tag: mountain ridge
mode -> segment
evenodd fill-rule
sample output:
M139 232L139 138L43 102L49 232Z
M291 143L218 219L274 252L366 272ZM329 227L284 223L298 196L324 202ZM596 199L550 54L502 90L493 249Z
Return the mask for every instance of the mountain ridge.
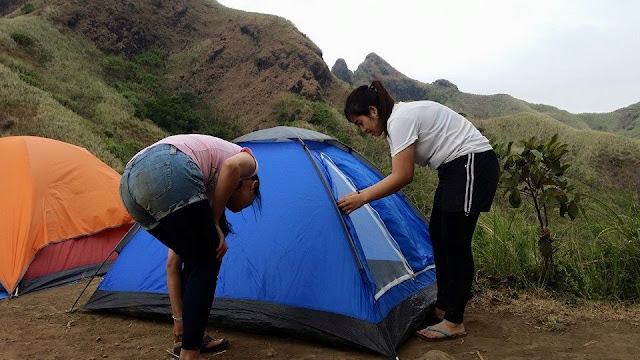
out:
M498 116L509 116L520 112L541 113L578 129L590 129L615 133L640 139L640 102L608 113L588 113L574 114L550 105L529 103L507 94L480 95L476 94L461 92L456 85L445 79L439 79L431 83L426 83L410 78L399 71L378 55L372 51L365 59L352 73L348 68L344 59L339 58L332 69L337 78L353 86L368 84L375 79L381 79L398 101L431 100L442 103L471 118L478 119L486 119Z

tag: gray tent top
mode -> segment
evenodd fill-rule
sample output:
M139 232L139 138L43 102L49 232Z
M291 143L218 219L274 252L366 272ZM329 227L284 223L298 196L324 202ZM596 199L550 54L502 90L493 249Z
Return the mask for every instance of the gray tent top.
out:
M234 143L247 142L274 141L290 141L290 139L313 140L331 140L334 138L316 131L301 128L285 126L277 126L271 128L260 130L238 137L233 140Z

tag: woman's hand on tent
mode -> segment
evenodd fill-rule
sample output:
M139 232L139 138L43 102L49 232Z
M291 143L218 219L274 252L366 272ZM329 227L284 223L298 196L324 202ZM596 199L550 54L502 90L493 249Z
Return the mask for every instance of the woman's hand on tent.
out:
M220 227L216 225L216 227L218 234L219 240L219 244L216 250L216 260L221 261L223 257L226 253L228 249L228 247L226 243L225 237Z
M362 206L367 203L366 196L358 191L346 195L341 198L338 202L338 207L347 214L349 214Z

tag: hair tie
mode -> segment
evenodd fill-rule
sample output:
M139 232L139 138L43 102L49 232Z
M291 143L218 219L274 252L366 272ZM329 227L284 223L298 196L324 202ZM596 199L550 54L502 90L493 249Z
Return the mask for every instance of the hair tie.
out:
M370 89L376 91L376 88L373 83L369 86Z

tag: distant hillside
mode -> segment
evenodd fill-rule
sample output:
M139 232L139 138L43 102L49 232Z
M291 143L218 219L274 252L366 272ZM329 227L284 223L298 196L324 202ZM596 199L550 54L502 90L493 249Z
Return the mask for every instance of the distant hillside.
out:
M238 119L244 128L251 128L270 121L264 108L281 92L290 92L311 100L332 101L331 94L334 87L334 78L322 58L322 51L289 21L275 16L243 12L227 8L214 1L201 0L197 1L179 2L164 0L131 1L113 0L88 2L59 0L58 16L53 17L59 27L70 28L86 36L107 53L131 57L153 49L161 49L168 52L167 72L164 77L172 90L186 90L193 91L207 102L214 104L229 117Z
M349 70L347 65L344 59L338 59L331 69L331 72L339 79L347 83L352 83L352 79L353 73L351 70Z
M569 171L571 177L592 188L608 187L612 186L619 189L627 189L636 192L640 189L640 140L609 133L575 128L562 123L544 114L521 113L519 114L483 120L475 120L474 124L482 131L484 135L497 142L515 142L514 148L520 147L519 141L535 136L542 139L548 139L557 133L562 141L569 145L568 161L572 166Z
M461 113L472 118L484 119L492 117L508 115L526 111L533 112L526 102L514 98L508 95L476 95L460 92L456 85L444 79L440 79L430 84L417 81L406 76L394 68L383 59L373 52L366 57L365 61L358 66L352 77L352 84L356 86L369 83L375 79L381 79L398 101L406 101L426 99L442 103Z
M610 132L640 139L640 103L605 114L574 114L546 105L528 103L505 94L487 95L478 95L460 92L457 86L444 79L437 80L432 83L423 83L410 78L399 72L378 55L371 52L351 75L349 81L342 76L349 71L343 59L339 59L334 66L341 70L340 75L333 68L332 70L337 77L353 86L368 84L375 79L382 80L398 101L420 100L425 99L439 102L473 119L485 119L522 113L542 113L577 129L590 129Z
M226 8L214 1L124 0L87 1L77 0L56 0L30 3L24 0L13 0L0 5L0 100L0 132L1 136L26 134L52 137L87 147L117 169L121 169L122 163L143 146L169 133L196 131L231 138L246 132L288 121L311 121L312 112L307 119L293 113L285 116L287 102L295 98L306 104L318 103L339 106L348 93L348 87L334 77L322 59L322 51L290 22L275 16L249 13Z

